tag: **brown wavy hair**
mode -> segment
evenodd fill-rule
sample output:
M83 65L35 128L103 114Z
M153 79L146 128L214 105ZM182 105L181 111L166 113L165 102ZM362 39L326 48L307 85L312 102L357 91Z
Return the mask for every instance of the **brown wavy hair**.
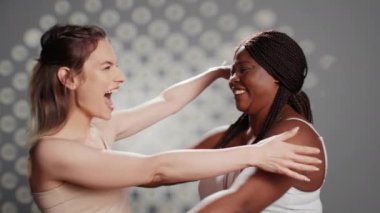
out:
M29 97L31 112L30 132L31 134L30 142L34 142L44 135L51 135L63 127L66 122L70 107L71 93L61 82L58 78L57 71L62 67L66 67L70 68L70 75L80 75L84 64L92 52L96 49L99 40L106 38L106 34L104 30L96 26L87 25L83 26L73 25L55 25L43 34L40 41L41 45L41 52L36 64L33 69L29 85Z

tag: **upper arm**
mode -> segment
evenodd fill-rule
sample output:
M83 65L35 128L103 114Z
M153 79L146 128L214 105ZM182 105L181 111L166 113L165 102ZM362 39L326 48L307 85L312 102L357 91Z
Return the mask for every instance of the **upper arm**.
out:
M320 187L324 178L324 163L322 164L314 165L319 167L319 171L313 172L306 172L296 171L302 173L312 180L310 182L300 181L284 175L267 172L259 169L242 184L238 183L235 184L235 189L233 195L240 197L245 207L255 211L255 210L260 211L262 210L282 196L290 187L295 187L304 191L314 191ZM298 126L300 128L297 134L285 142L293 144L309 146L321 149L321 151L316 157L323 161L324 161L323 153L319 136L305 123L295 120L283 120L271 128L266 137L268 137L282 133Z
M146 156L136 154L105 151L99 150L82 145L74 142L60 141L40 141L34 148L31 154L32 166L37 166L42 173L46 176L53 180L72 183L91 188L99 188L122 187L131 186L151 182L154 178L154 161L149 160Z
M296 187L301 189L305 191L313 191L319 188L322 184L324 179L326 162L325 163L324 148L321 139L319 136L310 126L303 122L298 120L283 120L273 127L268 133L268 137L274 135L278 134L296 127L300 127L298 133L293 137L285 141L292 144L308 146L311 147L315 147L321 150L319 154L312 156L317 158L324 163L313 165L318 167L319 171L308 172L302 171L296 171L306 176L312 181L308 182L300 181L295 181L293 185Z
M93 119L95 124L104 134L110 141L114 141L125 138L134 134L150 126L172 114L177 111L176 105L164 99L164 97L160 95L153 99L137 106L130 108L113 112L110 120Z
M294 180L285 176L272 173L260 170L257 169L254 173L249 174L245 173L242 177L242 172L238 177L230 188L224 191L220 191L205 198L196 208L196 212L202 213L221 212L221 211L228 212L248 212L253 213L260 212L283 195L293 184Z
M239 182L236 181L228 190L220 191L205 198L194 210L194 212L205 212L209 213L214 212L254 212L260 212L277 199L288 190L292 183L291 179L270 173L259 170L257 170L254 174Z
M211 212L223 209L224 210L233 212L239 210L243 212L259 212L278 199L291 187L296 187L304 191L313 191L320 187L324 178L324 164L316 165L320 170L316 172L302 173L311 179L311 181L307 182L296 180L287 176L268 172L259 169L247 178L240 181L235 181L232 187L227 190L221 192L213 197L213 194L207 202L207 199L203 205L204 212ZM269 137L291 129L299 125L300 128L297 134L286 142L294 144L310 146L316 147L322 149L318 135L305 124L298 121L284 121L273 127L267 136ZM315 156L324 161L323 152Z
M238 200L239 204L243 209L248 210L254 212L258 212L264 209L279 198L291 187L294 182L293 179L285 176L272 173L261 170L257 170L254 174L241 184L237 183L232 186L234 190L233 196L238 197L234 200Z

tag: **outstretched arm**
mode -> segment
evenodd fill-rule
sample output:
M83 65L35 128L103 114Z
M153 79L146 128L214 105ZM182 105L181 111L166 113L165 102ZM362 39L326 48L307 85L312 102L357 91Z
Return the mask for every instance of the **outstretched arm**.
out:
M269 144L261 146L255 146L237 147L220 150L184 150L172 151L150 156L121 152L102 151L79 144L67 141L45 141L39 142L31 152L32 165L43 171L48 176L55 180L72 183L92 188L99 188L122 187L141 185L147 184L180 182L200 179L210 177L237 170L250 166L273 165L269 167L275 168L275 172L286 173L296 178L305 178L300 174L287 173L286 171L294 169L305 171L311 171L315 168L310 164L314 164L316 159L304 155L319 153L318 149L286 144L282 141L294 135L296 131L285 133L277 137L272 138L278 146L268 146ZM291 159L283 158L290 153L294 153Z
M320 187L324 178L324 163L319 163L318 168L319 170L312 172L303 172L299 170L296 172L300 172L307 176L307 181L291 178L287 175L281 175L281 173L273 173L264 170L250 171L246 171L242 172L229 189L217 192L205 198L195 207L189 212L193 213L195 212L200 213L205 212L209 213L218 212L260 212L278 199L291 187L296 187L303 191L314 191ZM301 126L300 132L294 137L290 139L287 143L302 145L306 145L312 147L318 147L322 150L319 139L310 129L309 127L301 123L290 122L286 121L287 125L279 127L273 128L270 133L271 134L280 132L287 128L297 125ZM322 161L324 160L323 153L322 152L314 156Z
M132 108L114 112L110 121L105 121L97 119L94 123L103 133L108 141L113 141L131 136L136 133L177 112L193 100L206 88L214 81L219 78L229 78L230 66L221 66L212 68L200 74L186 80L180 82L169 87L163 91L156 97L142 104Z

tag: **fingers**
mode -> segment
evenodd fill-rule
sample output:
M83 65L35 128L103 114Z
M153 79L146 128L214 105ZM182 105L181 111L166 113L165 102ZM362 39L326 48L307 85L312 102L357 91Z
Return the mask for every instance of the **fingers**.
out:
M296 135L299 129L299 127L296 127L292 129L288 131L287 131L275 136L275 139L284 141Z
M293 160L299 163L308 164L319 164L323 162L319 159L315 157L308 156L295 154L290 158Z
M294 152L300 154L318 154L320 153L320 149L313 147L304 146L300 145L291 145L294 147L292 147Z
M310 182L310 179L306 176L299 173L291 170L287 168L283 168L281 172L282 173L285 175L289 176L290 177L301 181L305 181Z
M218 69L223 71L223 75L222 77L226 79L229 79L230 77L231 70L232 66L228 64L227 65L227 61L223 61L221 65L219 67L215 67Z
M315 166L309 164L314 164L321 163L322 161L316 158L307 156L299 155L294 154L289 160L283 161L281 164L279 173L283 173L283 174L295 179L309 182L310 180L308 177L296 171L305 172L310 172L319 171L319 168Z
M299 171L318 171L319 169L318 167L311 165L301 163L293 162L288 162L286 166L289 169L291 169Z

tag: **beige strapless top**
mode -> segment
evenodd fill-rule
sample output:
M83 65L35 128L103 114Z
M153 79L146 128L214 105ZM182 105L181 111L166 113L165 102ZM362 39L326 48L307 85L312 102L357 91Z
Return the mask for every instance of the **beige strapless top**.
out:
M91 213L97 212L101 213L105 212L110 213L126 213L130 212L128 202L128 194L126 189L101 189L103 190L95 189L90 189L67 183L65 183L57 187L46 192L32 193L34 200L42 212L51 213Z
M123 189L118 188L112 189L91 189L69 183L63 183L63 184L44 192L32 193L33 198L40 210L44 213L129 213L130 211L128 197L128 192L127 188ZM104 146L105 151L110 149L103 137L99 134Z

